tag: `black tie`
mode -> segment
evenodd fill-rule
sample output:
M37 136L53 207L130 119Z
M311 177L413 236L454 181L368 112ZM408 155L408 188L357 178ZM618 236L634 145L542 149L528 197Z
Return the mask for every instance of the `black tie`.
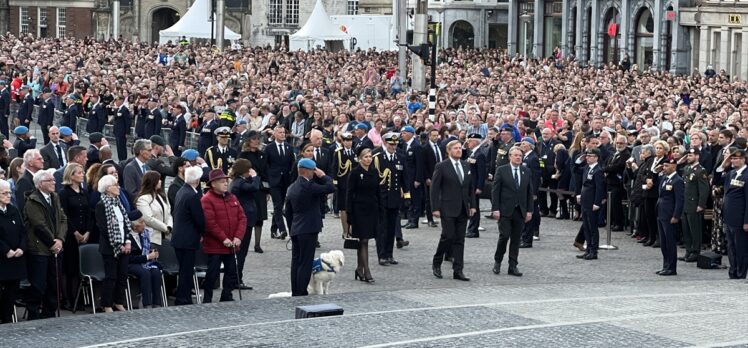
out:
M315 162L319 162L320 153L319 152L319 148L315 148Z
M455 168L459 178L460 184L462 184L464 180L463 174L461 166L459 162L455 162L454 165Z
M282 145L278 145L279 152L281 157L285 156L284 155L283 147Z
M57 154L59 161L59 167L57 168L60 168L64 166L64 160L61 147L58 143L56 146L55 144Z
M514 167L514 177L516 188L519 189L520 185L519 177L518 172L518 168L516 167Z
M434 146L435 156L437 160L437 162L441 162L442 160L440 152L438 147L435 143Z

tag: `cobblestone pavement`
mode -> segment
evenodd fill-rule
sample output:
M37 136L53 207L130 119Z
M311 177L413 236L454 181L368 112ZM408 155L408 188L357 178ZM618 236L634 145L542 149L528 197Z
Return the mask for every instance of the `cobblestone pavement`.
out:
M266 238L262 243L265 254L249 253L244 278L255 290L243 292L244 301L93 315L67 315L63 318L0 326L0 347L66 347L89 346L129 347L319 347L403 346L408 347L529 347L540 346L569 347L596 347L748 346L748 283L727 279L726 270L700 270L693 264L679 264L677 277L660 277L653 273L661 267L660 249L645 248L618 232L613 232L613 243L621 248L616 251L601 251L598 261L582 261L573 257L578 253L571 245L580 223L544 218L541 228L541 236L532 249L521 249L519 266L524 275L520 278L490 272L498 235L496 222L484 219L480 238L466 240L465 272L471 279L470 283L451 280L448 263L443 264L444 280L431 276L430 264L439 236L439 227L403 231L411 244L394 252L399 265L383 267L376 264L375 247L371 245L371 267L376 284L354 281L352 275L356 262L356 251L344 250L347 263L330 288L331 294L324 297L266 299L269 294L288 290L290 255L285 242ZM334 302L345 309L345 316L294 320L295 306ZM319 252L342 248L340 221L328 215Z

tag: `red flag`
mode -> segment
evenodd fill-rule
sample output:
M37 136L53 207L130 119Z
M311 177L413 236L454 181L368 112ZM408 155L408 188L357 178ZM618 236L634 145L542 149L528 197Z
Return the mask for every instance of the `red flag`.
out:
M611 37L615 37L617 33L617 26L619 26L615 23L611 23L608 28L608 35Z

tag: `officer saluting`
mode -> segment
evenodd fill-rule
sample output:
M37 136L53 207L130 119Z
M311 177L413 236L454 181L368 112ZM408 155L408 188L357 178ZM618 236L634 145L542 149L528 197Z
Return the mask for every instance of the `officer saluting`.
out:
M155 97L151 97L148 101L148 109L144 109L141 111L145 114L144 129L144 137L149 138L154 135L160 135L162 126L162 121L163 117L161 113L158 108L159 100ZM172 149L176 152L178 149Z
M199 127L197 133L199 134L198 147L198 153L204 153L208 148L217 144L216 138L214 134L215 131L218 127L218 123L215 119L215 110L212 108L208 108L203 114L203 122Z
M350 173L357 165L357 158L352 148L352 143L353 135L350 133L344 133L340 135L343 146L337 148L333 156L333 169L330 175L333 179L333 183L336 187L336 201L340 211L340 217L343 228L343 235L349 235L350 227L348 223L346 210L346 199L348 178Z
M394 265L399 263L393 258L393 247L395 236L398 232L400 228L399 217L399 209L402 203L405 192L403 190L405 184L403 173L403 154L397 152L398 137L397 133L388 133L383 136L384 146L375 150L373 163L378 172L379 176L380 188L382 192L384 213L383 211L383 217L386 222L380 230L376 238L377 250L380 265L384 266L389 265Z
M681 177L677 173L676 169L677 165L677 160L670 154L663 163L663 168L659 182L659 195L657 203L657 218L658 228L660 232L660 246L663 256L663 269L655 273L662 276L668 276L677 275L676 269L677 263L676 225L683 213L684 191L684 183Z
M688 165L683 170L683 179L685 184L684 195L686 198L684 204L683 225L682 223L683 238L686 249L686 255L677 259L687 262L696 262L701 249L704 211L709 193L709 185L705 168L700 165L700 151L696 148L692 148L688 151L687 158Z
M722 213L726 235L728 253L728 257L730 265L728 272L730 279L745 279L748 272L748 184L748 170L746 170L746 151L742 149L734 149L730 157L731 163L734 169L724 176L724 203Z
M231 130L227 127L221 127L216 129L215 134L218 139L218 143L216 146L212 146L207 149L205 153L205 159L211 169L222 169L225 173L229 170L238 157L236 151L228 146L230 140Z

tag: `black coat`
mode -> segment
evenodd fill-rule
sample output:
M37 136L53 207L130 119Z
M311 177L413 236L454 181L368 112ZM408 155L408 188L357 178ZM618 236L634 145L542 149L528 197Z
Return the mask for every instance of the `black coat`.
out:
M92 228L93 220L93 215L89 205L88 199L89 195L86 189L81 188L78 194L67 184L59 194L61 206L67 217L68 229L68 239L75 242L74 233L76 231L83 234ZM94 236L89 236L89 240Z
M364 170L360 165L353 169L348 177L346 205L345 209L348 217L348 221L352 226L352 236L358 238L366 239L375 238L379 227L378 225L384 213L383 211L381 191L379 185L379 177L375 168L371 165L368 170Z
M533 212L533 190L531 178L532 176L531 171L527 168L522 166L518 166L518 175L521 182L518 189L514 178L513 168L511 164L507 164L499 167L496 172L493 182L492 193L492 211L499 211L504 217L511 217L515 207L519 207L523 217L529 212Z
M265 152L259 151L246 151L241 153L239 157L247 159L251 162L253 168L259 177L261 182L260 185L260 191L254 194L256 213L256 223L262 221L267 220L267 201L266 197L269 192L268 175L268 169Z
M5 212L0 211L0 281L9 280L20 280L26 278L26 267L27 233L20 212L14 205L8 205ZM24 256L8 259L6 256L9 250L20 249L24 251Z
M462 211L467 215L470 208L474 207L475 200L474 195L474 186L472 182L471 176L467 174L469 170L466 162L460 161L461 168L464 178L461 185L458 175L453 165L451 160L446 160L437 164L432 178L432 182L430 194L432 211L439 211L442 217L459 217Z
M51 98L42 102L40 111L39 111L37 123L41 126L51 126L54 119L54 115L55 105Z
M26 193L30 192L34 190L33 175L27 169L16 183L15 192L17 207L20 212L23 212L24 207L26 200Z
M205 230L205 219L200 199L202 195L194 190L190 185L185 184L178 191L173 209L176 213L174 215L174 225L171 246L175 248L195 250L200 249L200 240Z
M187 125L186 124L186 120L184 119L184 115L181 115L176 118L172 127L172 132L169 139L170 145L175 154L179 154L185 145Z
M116 137L123 137L130 133L130 129L132 121L130 112L128 108L123 105L118 109L116 109L113 124L113 132Z
M239 177L232 180L229 191L236 196L244 211L247 221L248 232L252 232L249 229L253 227L256 223L257 219L255 199L254 197L261 187L259 175L252 178L247 178Z
M102 103L97 103L90 112L89 115L88 121L86 125L86 130L89 134L96 132L103 132L104 127L107 122L107 112L105 108Z
M605 174L605 181L608 187L615 186L623 186L623 178L625 167L626 162L630 156L630 151L627 149L623 149L625 150L616 153L616 152L609 156L608 160L605 164L603 169Z

